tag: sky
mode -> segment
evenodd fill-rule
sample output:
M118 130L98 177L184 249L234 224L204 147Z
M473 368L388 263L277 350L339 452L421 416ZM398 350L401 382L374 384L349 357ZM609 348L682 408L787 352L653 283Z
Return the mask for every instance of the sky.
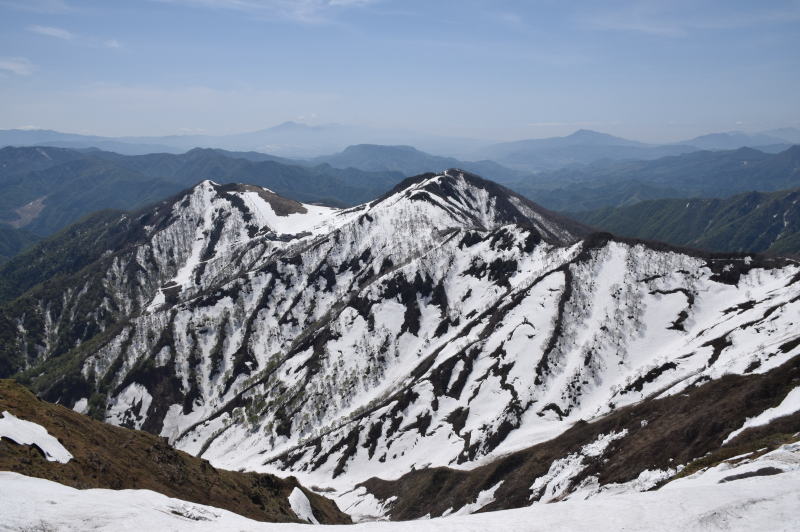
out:
M497 140L559 136L583 128L654 142L677 140L711 132L800 126L800 0L572 0L0 0L0 129L30 127L97 135L225 134L258 130L291 120L312 124L338 123L407 130L430 134Z

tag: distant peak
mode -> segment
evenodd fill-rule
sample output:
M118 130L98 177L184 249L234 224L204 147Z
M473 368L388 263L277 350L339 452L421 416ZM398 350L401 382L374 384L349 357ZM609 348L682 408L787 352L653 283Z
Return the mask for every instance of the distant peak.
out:
M211 190L216 190L220 185L214 181L210 179L205 179L193 187L193 190L198 190L202 189Z
M371 144L356 144L345 147L344 152L354 152L377 151L394 151L415 152L420 151L412 146L406 145L393 145Z
M694 138L697 139L702 139L725 138L730 138L740 136L744 136L744 133L740 131L728 131L726 132L722 132L710 133L702 135Z
M609 134L587 129L580 129L569 135L568 134L568 138L577 139L599 139L618 138Z
M560 139L570 142L582 144L603 145L628 146L639 146L643 144L639 142L627 139L606 133L587 129L580 129L569 135Z
M532 228L547 241L561 245L571 244L581 236L588 233L588 229L579 224L547 210L514 192L494 182L459 168L450 168L438 173L427 173L408 178L400 183L392 190L369 205L374 206L392 198L402 197L412 201L427 201L463 221L465 227L482 228L486 230L493 230L503 225L514 224Z
M780 153L785 154L786 154L794 156L800 156L800 144L794 144L782 152Z
M575 131L571 136L593 135L599 135L608 136L607 134L598 132L593 130L585 129L582 128Z
M186 152L185 151L186 155L197 154L201 154L214 153L218 152L218 150L214 148L196 147L191 149Z
M282 123L274 127L306 127L306 125L299 122L293 121L286 121Z
M747 146L743 146L732 150L738 155L762 155L765 153L757 149Z
M311 127L309 125L294 121L286 121L279 124L266 129L269 131L283 131L296 130L307 129Z

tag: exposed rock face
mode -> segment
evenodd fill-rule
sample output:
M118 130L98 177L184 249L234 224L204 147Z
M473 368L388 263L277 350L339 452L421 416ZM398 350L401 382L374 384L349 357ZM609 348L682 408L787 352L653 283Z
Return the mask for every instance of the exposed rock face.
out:
M497 185L457 170L411 178L375 202L342 211L278 201L267 192L203 182L185 195L134 220L136 239L104 256L61 291L42 285L4 308L17 333L3 345L25 350L31 383L48 398L86 409L112 423L162 434L175 446L230 468L281 469L324 484L353 485L371 477L392 478L427 467L448 466L466 469L558 436L576 422L608 414L648 398L670 397L727 374L766 374L800 353L797 326L800 309L800 268L787 260L702 255L588 232Z

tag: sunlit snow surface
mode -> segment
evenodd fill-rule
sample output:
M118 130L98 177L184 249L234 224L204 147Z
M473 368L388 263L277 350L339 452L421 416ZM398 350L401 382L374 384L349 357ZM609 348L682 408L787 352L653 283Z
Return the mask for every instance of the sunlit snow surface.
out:
M41 425L28 421L20 419L5 410L0 417L0 438L6 438L20 445L35 445L44 452L45 458L49 461L56 461L62 463L67 463L73 458L72 454L53 436Z
M304 204L305 213L295 213L283 216L277 215L271 205L254 191L240 193L251 212L255 213L260 225L269 227L278 234L294 234L307 232L314 233L324 229L329 229L333 224L334 215L338 213L338 209L328 207Z
M752 531L794 531L800 519L800 444L784 446L755 460L723 465L668 484L659 491L640 493L602 494L587 500L573 500L518 509L404 522L371 522L348 526L296 525L259 523L223 510L178 500L148 490L77 490L53 482L0 471L0 530L34 529L68 531L104 530L113 531L167 530L182 531L276 531L352 530L356 532L396 532L493 531L515 532L592 530L597 531L698 531L723 530ZM738 474L755 471L768 465L785 472L770 476L756 476L720 483L722 479Z

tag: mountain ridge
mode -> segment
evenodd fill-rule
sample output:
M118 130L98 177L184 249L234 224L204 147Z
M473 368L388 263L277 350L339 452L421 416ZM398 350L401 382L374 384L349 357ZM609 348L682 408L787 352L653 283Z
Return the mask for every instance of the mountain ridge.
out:
M211 149L196 149L183 154L154 154L139 156L127 156L101 151L81 152L59 148L0 148L0 222L13 224L40 236L48 236L94 211L105 209L131 209L154 203L202 180L212 178L222 182L232 182L237 175L252 184L268 186L284 195L308 202L325 202L340 205L348 205L371 199L391 187L405 176L391 172L366 172L354 169L342 170L325 165L306 167L265 155L229 153ZM20 210L37 201L40 209L23 218Z
M431 171L439 171L449 168L462 168L468 171L485 176L502 184L522 178L526 173L507 168L490 160L474 161L462 161L455 158L432 155L407 145L392 146L371 144L350 145L340 153L316 157L308 162L312 163L326 163L335 167L344 168L352 167L367 171L398 171L407 176L412 176Z
M769 193L749 192L723 199L671 199L651 200L625 207L607 208L595 211L572 213L572 217L594 226L622 235L717 251L731 251L797 255L800 251L800 221L797 204L800 197L800 188Z
M633 204L644 200L687 197L712 198L753 191L771 192L800 186L800 146L793 146L778 153L767 153L751 148L723 151L702 151L648 161L604 161L585 166L540 173L507 186L549 208L557 211L576 212Z
M53 145L68 148L98 148L130 155L158 152L181 153L196 147L220 148L235 151L273 152L281 157L307 158L334 153L353 145L371 142L386 145L413 145L425 151L457 156L462 159L492 159L501 164L527 171L557 168L575 163L588 164L604 158L621 159L640 158L647 159L705 149L733 149L743 146L769 148L775 152L779 147L800 142L800 136L796 128L782 128L754 133L732 132L714 133L679 142L645 143L581 128L569 135L539 139L524 139L507 142L494 142L463 138L418 134L408 131L367 128L344 124L312 125L289 121L274 126L253 131L226 135L188 135L107 137L66 133L50 130L0 130L0 146Z
M740 131L731 131L727 132L713 133L699 136L679 143L695 146L701 149L724 150L737 149L743 147L753 147L792 144L793 142L789 140L784 136L776 136L772 135L768 132L750 134ZM789 135L789 138L794 138L796 130L793 135L791 128L787 128L783 135ZM780 130L774 130L779 134L781 134Z

